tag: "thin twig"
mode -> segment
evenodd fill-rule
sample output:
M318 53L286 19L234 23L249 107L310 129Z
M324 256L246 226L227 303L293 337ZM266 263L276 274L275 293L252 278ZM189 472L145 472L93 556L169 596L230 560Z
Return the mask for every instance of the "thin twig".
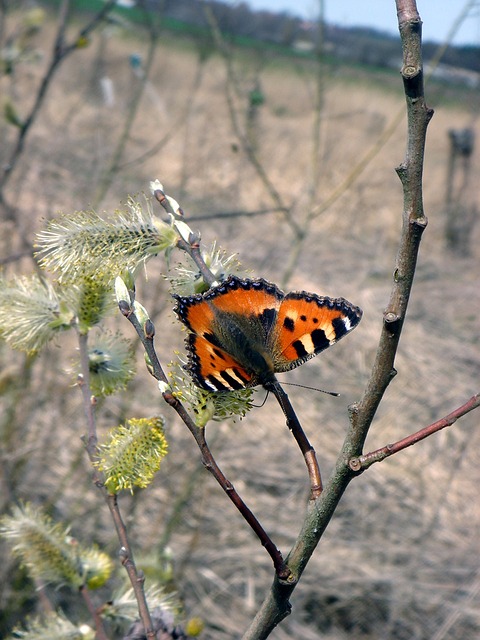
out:
M103 624L103 621L98 611L95 607L91 599L90 595L90 591L86 585L82 585L80 588L80 593L93 620L94 620L96 633L96 640L109 640L109 639Z
M88 430L88 434L85 439L85 447L90 460L93 463L96 458L97 448L96 419L94 408L94 404L90 388L90 377L88 353L88 334L80 332L77 325L76 328L79 347L81 369L82 373L78 380L78 384L82 394L83 404ZM96 631L98 640L106 640L108 637L105 631L102 620L90 600L90 596L85 585L83 585L80 590L95 623ZM97 487L105 492L100 474L96 466L92 463L93 471L93 477L94 483Z
M88 435L85 439L86 450L93 468L93 479L94 483L104 496L112 516L120 543L123 563L129 576L137 601L140 617L144 625L146 636L149 640L156 640L143 586L144 581L143 574L137 571L128 539L126 529L121 516L116 495L109 494L105 487L102 476L95 463L97 459L97 442L95 404L91 393L88 348L88 334L79 332L77 328L82 374L78 382L82 393L83 403L88 429ZM106 635L100 636L97 626L97 633L100 640L105 639ZM104 628L100 616L95 616L95 621L99 620Z
M97 187L93 200L94 208L98 206L105 196L109 188L118 172L122 158L124 152L135 120L145 88L149 80L149 75L152 68L158 40L158 31L155 25L154 14L146 9L142 2L142 7L145 14L145 23L148 28L149 40L149 44L146 62L141 78L136 87L136 90L127 113L123 129L111 157L110 164L104 171Z
M461 601L456 600L455 604L449 614L443 622L438 630L431 636L431 640L443 640L448 637L449 634L461 615L470 610L472 611L476 610L475 603L480 593L480 571L477 571L474 579L469 586L464 582L461 589L462 597Z
M372 161L385 146L404 118L405 112L402 106L393 117L388 125L373 144L354 166L349 173L333 191L312 210L313 217L318 217L335 203L355 182L360 175L365 171ZM471 8L476 4L477 0L469 0L462 9L457 18L452 25L443 44L438 48L434 56L430 61L428 67L428 71L425 80L429 79L446 51L449 47L456 33L468 14Z
M230 218L239 217L244 218L253 217L275 213L286 213L288 209L279 209L275 207L271 207L269 208L249 211L245 210L236 210L216 212L210 213L212 212L198 214L194 216L189 217L190 222L202 221L212 219Z
M94 407L95 400L91 393L90 386L90 373L89 364L88 341L88 334L80 332L77 327L80 358L81 374L76 382L80 388L82 394L84 411L88 429L88 434L86 440L86 449L89 456L92 461L96 458L97 444L96 421ZM95 465L94 469L96 473Z
M29 248L26 249L0 259L0 267L14 262L18 262L25 257L33 257L34 253L30 244Z
M122 564L125 568L133 588L139 609L139 614L144 626L145 634L147 640L155 640L156 635L153 629L153 625L145 595L144 587L145 577L142 571L137 570L133 557L125 525L122 519L118 503L118 498L116 494L108 494L107 499L107 503L110 510L121 546L119 554Z
M153 324L149 319L143 328L133 310L125 300L119 304L120 311L130 322L135 329L143 345L149 361L148 370L154 378L163 383L164 389L162 393L164 399L176 412L182 420L194 438L200 450L202 461L205 467L213 476L257 536L272 559L276 573L280 580L289 582L293 581L293 576L285 563L281 553L273 542L256 517L240 496L233 485L224 474L218 465L208 445L205 434L205 429L197 426L183 405L171 392L166 374L163 370L154 346L154 336L155 332Z
M275 205L276 209L284 213L284 218L296 235L302 232L301 226L296 221L290 214L290 207L287 206L281 195L268 175L267 171L258 156L254 147L241 127L234 101L234 95L238 98L239 93L237 81L232 62L232 57L226 46L214 14L211 7L206 3L204 6L204 12L212 33L213 39L218 49L224 60L227 74L226 97L230 118L234 132L245 154L264 186Z
M65 44L65 35L70 5L70 0L63 0L59 12L59 24L50 62L40 84L31 109L18 131L18 136L9 158L4 164L4 169L0 179L0 202L4 203L4 189L14 170L23 152L26 138L42 106L55 73L63 61L74 51L78 48L78 42L87 38L90 34L102 21L116 5L116 0L108 0L102 8L72 40L70 44ZM7 213L14 216L12 208L6 207Z
M216 280L215 276L207 266L201 254L200 238L200 234L191 233L188 241L179 236L176 247L188 254L197 267L205 283L211 286ZM179 219L184 219L184 213L182 209L178 209L178 211L174 212L166 195L161 189L156 189L153 194L156 199L167 213Z
M323 62L324 52L324 36L325 4L324 0L318 0L317 39L315 75L315 92L313 108L313 116L311 136L311 156L310 181L306 190L308 197L305 213L301 226L292 241L281 279L281 286L286 288L297 266L303 250L305 239L309 237L309 232L315 216L315 206L321 187L321 156L322 126L325 121L324 115L325 107L326 82L325 80L326 68Z
M411 446L431 435L447 427L451 426L461 417L480 406L480 394L476 394L465 403L450 413L446 416L392 444L389 444L372 452L353 458L349 461L349 465L352 470L356 472L362 471L366 469L376 462L379 462L390 456Z
M275 381L272 385L268 385L267 389L272 391L276 398L286 418L287 425L295 439L304 457L310 480L310 499L314 500L319 497L323 489L320 470L314 449L310 443L305 433L291 404L288 396L281 386L279 382Z

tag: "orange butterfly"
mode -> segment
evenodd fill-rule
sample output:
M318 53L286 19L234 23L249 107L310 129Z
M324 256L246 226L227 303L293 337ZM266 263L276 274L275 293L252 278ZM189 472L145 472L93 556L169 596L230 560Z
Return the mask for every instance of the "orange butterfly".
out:
M231 275L227 280L204 293L187 297L174 296L177 302L174 311L190 332L186 340L189 359L186 367L197 386L212 391L229 391L262 385L269 389L276 381L275 374L295 368L335 343L358 325L363 311L344 299L324 297L302 291L285 294L274 284L262 279L243 279Z

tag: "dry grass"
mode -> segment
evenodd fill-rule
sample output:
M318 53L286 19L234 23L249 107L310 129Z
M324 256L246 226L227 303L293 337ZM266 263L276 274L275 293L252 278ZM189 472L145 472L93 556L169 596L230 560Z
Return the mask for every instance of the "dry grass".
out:
M272 635L272 639L359 638L450 640L477 636L480 630L478 584L480 510L478 506L477 415L471 414L452 428L368 471L352 484L293 598L293 614ZM383 309L387 303L401 217L402 193L394 168L403 158L406 132L403 124L350 189L311 226L290 287L344 296L364 308L364 320L352 336L319 358L283 378L341 392L341 399L292 388L290 396L317 452L325 478L333 464L347 424L347 405L361 396L375 351ZM474 232L472 257L455 260L445 252L442 214L449 128L467 126L472 116L468 102L443 108L438 87L436 113L429 130L425 175L425 205L430 224L426 232L408 318L396 363L399 374L386 394L367 443L369 450L398 439L445 414L478 390L480 293L478 285L479 228ZM217 55L206 60L198 93L191 95L198 63L191 43L174 43L165 35L158 47L150 91L145 92L123 162L131 162L171 133L160 152L119 172L101 208L113 210L126 195L146 189L148 180L159 177L173 197L183 188L182 204L188 215L272 207L268 194L236 144L225 100L225 67ZM272 581L271 561L210 477L199 469L198 454L190 437L169 413L171 452L153 487L123 501L139 558L155 555L177 499L186 496L180 519L168 543L175 557L175 581L189 615L201 615L207 623L204 639L238 639ZM18 224L3 225L0 250L4 257L16 251L23 236L30 240L46 216L87 207L112 152L136 83L127 58L145 45L133 35L116 33L105 42L105 71L114 82L116 101L114 108L104 106L96 82L100 44L97 39L63 65L31 136L21 167L9 185L8 196L18 207ZM75 347L66 340L32 363L0 346L4 373L11 373L4 400L4 446L9 453L3 484L3 508L21 498L50 504L79 537L93 537L116 553L116 543L108 517L91 485L79 437L84 430L80 399L65 372ZM291 546L305 507L307 480L302 459L271 398L241 422L209 426L210 438L221 465L283 551ZM261 80L266 99L258 121L258 152L273 183L287 203L295 200L297 221L303 222L311 154L313 75L307 64L265 60ZM327 75L322 143L321 198L328 197L404 103L399 80L386 73L384 85L341 69ZM251 272L278 282L292 246L292 232L279 214L198 222L207 244L215 238L230 251L236 251ZM102 431L128 416L165 412L154 384L140 365L140 375L127 397L107 401L98 411ZM182 344L163 282L156 277L164 265L151 265L149 282L139 284L139 298L156 309L156 324L167 338L157 346L165 361L173 357L171 345ZM22 67L14 80L2 79L2 93L14 95L20 112L26 109L41 71L41 64ZM243 54L236 65L243 92L251 88L255 60ZM3 155L15 133L2 123ZM185 124L174 125L182 114L189 114L187 141ZM10 268L32 270L29 260ZM50 38L43 34L37 43L41 49ZM4 602L11 592L2 579Z

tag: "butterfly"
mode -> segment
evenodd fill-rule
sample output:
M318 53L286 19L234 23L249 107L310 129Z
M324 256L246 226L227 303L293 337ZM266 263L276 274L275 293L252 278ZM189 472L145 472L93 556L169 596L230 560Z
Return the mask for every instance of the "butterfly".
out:
M223 282L204 293L185 297L174 295L176 302L174 312L189 331L186 341L189 361L185 367L198 387L211 391L230 391L262 385L267 389L276 384L276 373L287 371L297 367L338 341L358 324L362 316L362 309L341 298L331 298L301 291L284 294L276 285L263 279L242 279L236 276L230 276Z

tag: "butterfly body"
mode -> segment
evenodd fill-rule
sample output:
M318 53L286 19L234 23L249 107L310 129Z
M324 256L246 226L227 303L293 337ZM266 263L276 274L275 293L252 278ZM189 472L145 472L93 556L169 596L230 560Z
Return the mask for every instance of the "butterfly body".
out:
M293 369L332 345L357 325L362 315L361 310L342 298L334 299L304 292L293 292L285 294L274 284L262 279L242 279L231 275L227 280L203 294L186 297L175 296L177 301L175 312L190 332L186 340L189 359L186 367L197 386L213 391L228 391L262 385L267 387L275 382L275 374Z

